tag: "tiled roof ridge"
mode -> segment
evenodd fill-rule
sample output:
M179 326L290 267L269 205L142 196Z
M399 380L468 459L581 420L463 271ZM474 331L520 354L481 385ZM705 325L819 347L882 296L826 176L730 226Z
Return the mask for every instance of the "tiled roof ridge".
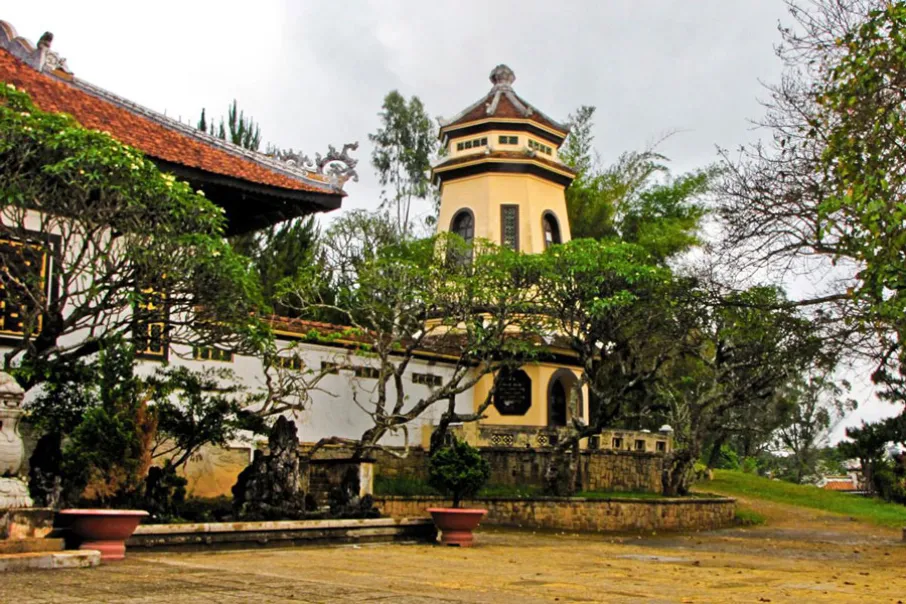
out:
M109 102L139 116L150 120L159 125L232 155L255 163L286 177L295 179L313 187L324 189L326 193L343 194L342 186L338 182L256 151L252 151L214 136L115 94L105 89L73 76L64 59L50 49L54 36L47 31L36 45L26 38L18 35L15 28L8 22L0 20L0 48L5 49L35 71L58 82L72 86L99 99Z
M132 112L152 120L161 125L232 154L252 161L290 177L297 178L314 186L328 187L341 194L342 188L324 178L318 178L316 174L280 161L264 153L250 150L215 136L115 94L105 89L75 77L69 83L91 95L116 104Z
M533 106L517 94L512 86L515 76L512 70L504 64L500 64L492 70L490 77L493 86L489 92L450 119L439 119L440 126L444 128L455 124L484 104L486 117L494 117L502 97L506 97L523 117L528 119L535 115L550 123L553 127L563 132L568 132L569 128Z

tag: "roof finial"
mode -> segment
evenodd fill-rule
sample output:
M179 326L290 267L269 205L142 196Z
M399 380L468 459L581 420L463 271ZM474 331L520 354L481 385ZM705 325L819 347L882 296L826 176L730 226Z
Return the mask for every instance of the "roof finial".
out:
M38 49L44 48L49 49L53 41L53 36L52 32L46 31L40 38L37 44Z
M515 74L506 64L500 64L491 71L490 80L496 88L509 88L515 80Z

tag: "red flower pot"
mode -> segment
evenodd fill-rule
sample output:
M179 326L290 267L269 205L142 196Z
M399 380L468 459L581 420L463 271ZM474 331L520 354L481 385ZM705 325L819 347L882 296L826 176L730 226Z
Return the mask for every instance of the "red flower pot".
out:
M478 527L480 521L486 514L488 510L480 509L442 508L431 508L427 510L431 515L437 528L441 530L441 543L449 546L471 547L474 543L473 530Z
M79 539L79 549L87 549L101 551L101 561L120 560L125 557L125 541L131 536L143 517L148 516L148 512L139 510L77 509L66 509L58 512L69 530Z

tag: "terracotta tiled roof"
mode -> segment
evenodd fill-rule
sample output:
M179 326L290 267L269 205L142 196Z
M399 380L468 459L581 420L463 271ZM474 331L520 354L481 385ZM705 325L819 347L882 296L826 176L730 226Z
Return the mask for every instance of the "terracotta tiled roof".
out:
M490 78L493 84L492 89L483 97L456 116L442 123L442 132L452 129L458 125L494 117L509 119L522 119L533 122L559 132L565 137L569 130L568 127L555 121L517 95L511 86L516 77L506 65L499 65L492 72Z
M852 480L848 478L844 479L838 478L829 478L822 488L825 490L844 491L858 490L858 485L854 484Z
M458 165L486 159L496 159L530 161L536 161L551 168L574 175L577 174L573 169L566 165L547 158L540 154L536 153L532 155L527 151L493 151L491 152L479 152L455 157L442 162L432 168L436 171Z
M310 333L317 333L319 337L342 336L339 338L348 341L359 341L364 342L366 339L353 333L351 327L341 325L295 318L274 315L267 318L269 325L276 331L299 336L304 336Z
M41 109L52 112L64 112L72 115L85 127L109 132L120 141L138 149L153 158L211 173L287 190L321 193L334 196L345 195L340 188L333 185L323 176L284 166L276 160L209 136L186 125L59 72L63 77L38 71L4 48L0 48L0 81L10 83L27 92Z

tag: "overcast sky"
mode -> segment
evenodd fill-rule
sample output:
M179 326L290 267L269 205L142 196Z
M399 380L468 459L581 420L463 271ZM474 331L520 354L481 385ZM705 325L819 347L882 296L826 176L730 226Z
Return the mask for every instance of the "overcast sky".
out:
M431 115L450 117L480 98L490 87L487 75L496 64L506 63L516 72L516 92L550 116L562 121L581 104L597 106L596 146L605 164L624 151L642 149L666 133L677 132L660 146L677 172L702 167L716 160L716 147L734 147L764 134L753 131L749 121L762 113L758 100L766 95L760 83L778 80L781 68L772 48L778 42L777 21L788 21L782 0L550 0L254 1L158 0L152 3L88 0L29 1L2 6L0 16L33 42L46 30L54 33L53 49L65 57L76 76L151 108L194 123L203 106L212 115L223 114L232 98L260 123L264 141L312 153L359 140L360 183L349 183L344 208L376 208L380 192L369 162L368 133L375 131L382 98L391 89L421 97ZM866 401L867 389L859 387L861 409L848 423L894 414L891 405Z

